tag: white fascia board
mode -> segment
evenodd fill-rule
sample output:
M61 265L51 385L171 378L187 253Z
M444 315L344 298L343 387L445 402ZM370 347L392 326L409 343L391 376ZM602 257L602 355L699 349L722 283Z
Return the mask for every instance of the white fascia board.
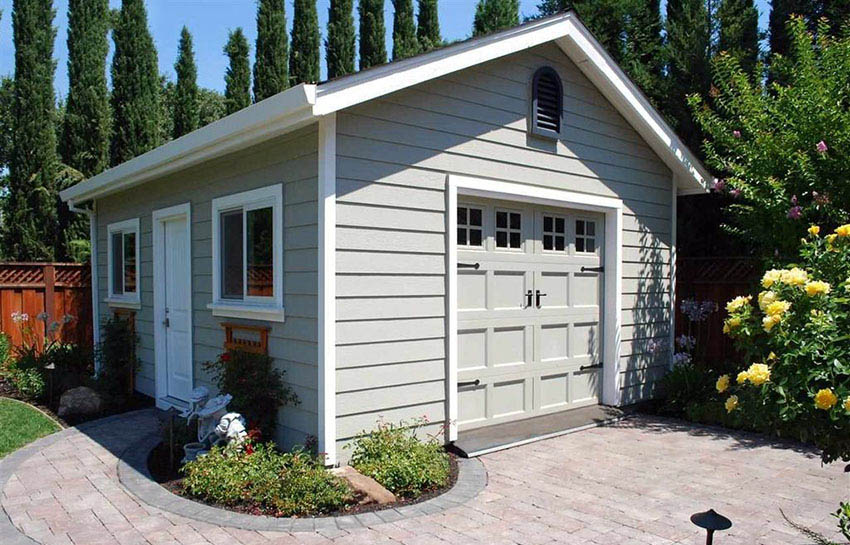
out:
M570 27L556 43L574 62L635 129L673 172L682 183L681 189L690 193L706 193L712 176L702 163L687 147L650 103L646 97L599 44L585 26L577 18L571 18L566 22Z
M313 121L312 106L315 102L316 86L301 84L228 116L90 178L61 192L60 196L63 201L81 202L131 187L198 164L206 160L239 150L306 125Z

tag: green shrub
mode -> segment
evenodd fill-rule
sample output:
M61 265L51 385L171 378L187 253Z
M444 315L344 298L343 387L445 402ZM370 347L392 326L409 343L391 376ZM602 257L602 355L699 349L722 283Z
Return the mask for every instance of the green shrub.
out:
M675 365L661 380L659 384L660 390L665 402L665 412L677 415L686 414L688 406L695 402L707 400L712 392L713 382L711 375L707 373L705 368L692 362L686 362Z
M14 366L9 370L7 376L14 386L24 398L32 400L39 400L43 399L46 393L46 381L42 370L35 368L18 368Z
M0 333L0 370L6 365L10 358L12 354L13 350L10 337L4 333Z
M131 393L131 387L134 374L138 366L138 361L136 357L136 347L138 339L129 320L115 316L105 321L102 328L102 338L98 351L98 356L101 363L97 381L97 386L100 391L115 398L122 398Z
M396 424L380 422L376 430L359 435L353 442L350 465L363 474L369 476L399 497L415 497L428 490L439 488L448 484L450 476L450 464L449 457L435 437L421 442L415 434L424 425L425 421L416 421L411 426L403 422Z
M242 447L230 446L213 448L209 454L186 464L182 470L185 476L183 484L187 493L200 499L228 506L258 507L266 513L277 516L310 515L333 512L343 508L353 501L353 495L345 482L328 471L322 466L318 458L300 450L287 453L280 453L272 442L255 445L248 443Z
M298 396L283 382L283 372L274 367L274 361L268 355L252 353L238 350L231 350L220 355L215 361L204 363L204 369L212 375L212 379L220 392L234 396L229 408L245 416L249 429L258 428L265 438L271 438L274 434L278 409L282 406L299 404Z

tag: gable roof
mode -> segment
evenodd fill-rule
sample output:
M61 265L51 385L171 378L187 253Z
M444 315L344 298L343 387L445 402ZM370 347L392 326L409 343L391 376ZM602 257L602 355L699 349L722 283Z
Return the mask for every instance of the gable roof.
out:
M455 72L549 42L555 42L643 138L674 174L680 194L706 192L711 177L706 168L685 145L637 87L624 73L574 13L570 11L534 21L500 32L462 42L410 58L390 63L318 84L300 84L179 138L77 184L59 193L62 199L78 203L119 191L198 164L208 159L245 148L315 122L320 117Z

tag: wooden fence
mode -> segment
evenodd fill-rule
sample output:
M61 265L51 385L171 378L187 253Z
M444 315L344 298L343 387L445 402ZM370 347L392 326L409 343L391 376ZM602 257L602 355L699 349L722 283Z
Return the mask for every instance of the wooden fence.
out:
M726 317L725 305L731 299L740 295L752 294L761 270L761 262L757 259L737 257L706 257L704 258L681 258L677 259L676 284L676 335L691 334L699 338L699 352L704 354L708 362L721 362L734 358L735 353L731 340L722 333L723 322ZM701 324L691 324L681 311L681 302L687 299L714 302L717 306L717 311L710 314L707 320Z
M31 327L36 338L42 339L53 321L58 322L58 327L55 336L65 342L92 344L92 323L91 270L89 264L59 263L0 263L0 330L11 338L14 345L22 343L24 326ZM12 317L17 314L24 314L27 318L26 323L16 322ZM47 317L39 320L39 315Z

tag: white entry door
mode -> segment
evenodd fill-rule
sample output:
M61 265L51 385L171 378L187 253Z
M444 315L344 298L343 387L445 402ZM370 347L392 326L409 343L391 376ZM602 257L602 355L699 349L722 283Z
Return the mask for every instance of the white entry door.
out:
M155 307L157 339L157 397L188 401L193 385L192 373L191 272L190 268L191 252L189 237L189 216L187 208L185 213L154 219L155 255Z
M573 210L510 202L459 197L457 241L458 278L457 283L458 331L458 427L462 430L599 403L602 373L600 355L601 340L603 215Z

